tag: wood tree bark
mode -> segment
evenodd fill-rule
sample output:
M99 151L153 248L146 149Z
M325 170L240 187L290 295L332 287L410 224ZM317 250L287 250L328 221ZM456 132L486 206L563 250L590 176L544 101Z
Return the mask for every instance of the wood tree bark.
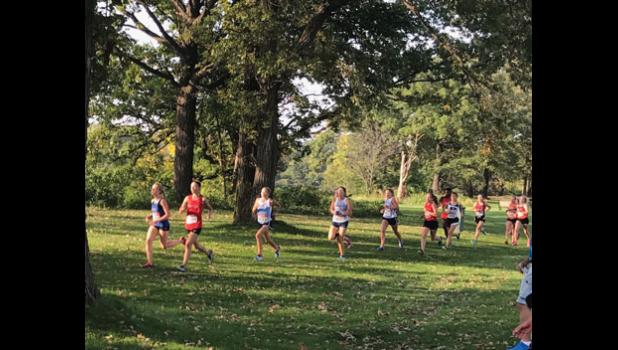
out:
M95 0L86 0L85 7L85 95L84 118L85 126L84 149L86 149L86 145L88 124L89 106L91 79L91 70L92 66L91 62L93 51L93 23L95 12ZM93 304L99 295L99 292L95 282L94 275L91 266L89 256L89 250L87 234L85 230L85 222L84 225L85 257L85 300L87 304Z
M484 197L487 197L489 192L489 186L491 179L491 173L489 169L487 168L485 168L483 173L484 181L484 185L482 193Z

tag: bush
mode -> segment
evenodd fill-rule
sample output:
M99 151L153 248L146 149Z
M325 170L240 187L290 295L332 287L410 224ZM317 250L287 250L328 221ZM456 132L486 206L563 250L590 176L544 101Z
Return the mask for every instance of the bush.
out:
M135 185L124 188L124 193L122 206L125 208L134 209L144 209L149 207L151 198L149 188L150 187Z
M123 204L124 190L130 183L132 175L132 169L126 166L118 167L97 167L91 166L86 168L85 188L86 204L115 208Z

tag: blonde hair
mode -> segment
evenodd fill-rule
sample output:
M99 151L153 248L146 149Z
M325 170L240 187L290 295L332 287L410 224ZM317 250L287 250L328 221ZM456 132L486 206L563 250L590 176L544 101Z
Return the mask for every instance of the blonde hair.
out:
M154 187L155 186L157 187L158 193L161 197L164 197L164 190L162 186L159 182L155 182L152 186Z

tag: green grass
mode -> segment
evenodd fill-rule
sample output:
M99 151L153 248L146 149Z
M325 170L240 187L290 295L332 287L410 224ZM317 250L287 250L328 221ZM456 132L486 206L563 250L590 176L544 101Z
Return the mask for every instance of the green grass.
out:
M504 214L496 210L488 214L488 236L482 236L476 249L469 247L474 222L470 213L466 218L466 230L452 250L444 251L429 242L425 258L418 255L421 208L403 204L400 223L406 246L404 250L399 249L389 227L386 251L377 253L379 218L352 219L349 230L354 243L345 262L337 261L337 247L326 239L330 218L280 214L272 237L282 246L282 256L275 261L271 247L265 246L264 262L255 263L255 226L237 227L229 225L231 212L217 211L213 221L206 223L199 241L215 251L215 263L209 266L205 255L193 254L186 274L174 271L182 259L182 245L164 252L155 241L154 254L155 270L143 270L140 266L146 260L143 250L146 228L143 218L148 211L89 209L87 223L92 265L103 295L95 305L86 308L86 349L299 349L304 345L308 349L500 349L515 342L509 335L519 319L513 303L517 295L521 276L514 267L528 252L523 239L517 248L504 245ZM171 237L176 239L182 232L181 216L173 214Z

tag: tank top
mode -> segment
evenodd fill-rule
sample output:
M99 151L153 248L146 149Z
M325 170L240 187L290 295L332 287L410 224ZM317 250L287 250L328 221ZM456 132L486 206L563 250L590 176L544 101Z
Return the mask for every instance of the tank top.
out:
M336 213L333 215L332 220L333 222L340 223L346 222L350 219L347 215L344 215L348 208L346 198L342 199L344 200L335 199L335 209Z
M518 205L517 208L517 218L520 219L524 219L528 217L528 213L526 209L527 209L525 205Z
M264 200L263 198L259 198L258 201L257 216L257 220L259 224L266 224L270 223L271 219L272 211L271 201L270 199Z
M397 214L395 209L391 209L391 206L393 198L390 198L385 200L384 204L386 207L383 214L383 218L385 218L389 219L397 217Z
M452 205L450 202L447 206L447 218L452 219L458 218L459 216L459 210L460 210L458 205Z
M485 203L481 202L482 203L476 202L474 206L475 214L476 217L480 217L484 215L485 215L485 211L486 207Z
M510 203L506 213L508 219L515 219L516 217L517 206L516 204Z
M424 215L424 219L427 221L437 221L437 212L435 212L433 207L432 207L431 203L427 202L426 202L424 206L424 211L425 211ZM431 213L431 215L427 215L427 211Z
M157 199L159 200L152 200L151 203L152 220L157 220L164 216L165 212L161 204L160 203L161 199ZM154 226L157 227L162 227L169 222L167 221L169 220L163 220L165 221L156 222Z
M188 195L187 198L187 215L185 221L185 228L188 230L193 230L202 228L202 216L203 208L204 204L202 195L197 198L193 198L193 195Z

